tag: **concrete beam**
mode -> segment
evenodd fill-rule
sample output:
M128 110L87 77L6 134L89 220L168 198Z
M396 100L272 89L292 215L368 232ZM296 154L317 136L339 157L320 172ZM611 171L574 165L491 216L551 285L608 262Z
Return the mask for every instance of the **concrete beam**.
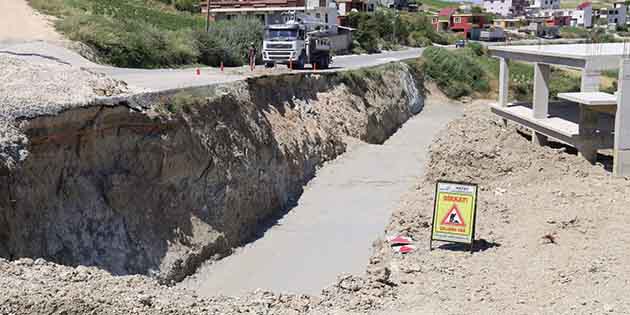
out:
M599 91L599 88L601 76L601 71L596 70L592 70L588 68L584 68L582 71L581 84L581 92L595 92Z
M547 118L548 116L549 90L550 66L546 64L536 63L534 66L535 69L534 74L533 99L533 114L534 118Z
M507 106L508 102L509 82L509 60L505 58L500 58L500 62L499 85L499 94L498 105L503 107Z
M599 116L598 112L592 110L587 106L580 104L579 123L579 132L580 140L577 147L579 156L581 156L592 164L594 164L597 160L597 150L600 140L597 133L598 122Z
M585 67L586 61L583 59L564 57L560 57L540 55L536 55L525 53L512 52L504 51L490 50L490 54L493 56L506 59L524 61L524 62L539 63L558 65L581 69Z
M547 64L535 63L533 97L533 117L539 119L548 118L549 89L550 66ZM535 131L532 131L532 142L539 145L544 145L548 142L546 136Z
M620 69L618 81L618 95L617 110L615 118L614 148L613 155L614 164L613 167L613 174L617 176L630 176L630 59L622 59L620 63Z

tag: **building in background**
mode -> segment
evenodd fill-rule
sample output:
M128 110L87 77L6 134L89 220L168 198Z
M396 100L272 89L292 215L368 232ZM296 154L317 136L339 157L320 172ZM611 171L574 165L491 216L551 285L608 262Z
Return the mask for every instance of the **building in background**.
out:
M528 0L485 0L481 3L486 12L500 15L504 17L514 17L522 15L525 13L525 9L528 5Z
M442 8L437 15L432 16L432 24L435 30L439 32L448 31L452 23L452 18L453 14L457 13L457 9L453 8Z
M490 25L488 17L482 13L458 13L455 8L444 8L439 11L438 14L432 17L432 24L435 30L439 32L450 31L463 34L465 38L470 38L471 34L471 31L478 29L484 28Z
M498 27L504 29L517 29L528 25L528 21L524 18L510 18L508 19L494 19L493 21L493 25L494 27Z
M409 4L409 0L379 0L379 4L385 7L390 8L401 10L407 8Z
M560 0L534 0L532 4L529 8L531 9L544 10L556 9L560 9Z
M210 21L228 20L240 17L254 17L260 19L265 25L272 24L279 24L284 23L291 17L285 13L292 11L312 16L320 20L322 24L329 24L331 28L336 29L337 19L337 8L336 3L332 0L212 0L201 2L202 13L207 14L209 9Z
M612 25L621 26L626 24L627 18L627 7L625 2L614 2L612 8L607 9L606 16L608 25ZM602 13L601 11L605 9L600 10L600 14Z
M591 2L583 2L572 12L571 17L571 26L591 28L593 25L593 10Z
M533 21L535 20L544 22L544 25L548 27L561 26L568 26L572 24L573 14L574 10L564 9L548 9L546 10L537 10L530 13L530 20Z
M348 26L347 19L348 15L353 12L373 12L378 4L378 0L337 0L338 15L337 19L338 25L343 26Z

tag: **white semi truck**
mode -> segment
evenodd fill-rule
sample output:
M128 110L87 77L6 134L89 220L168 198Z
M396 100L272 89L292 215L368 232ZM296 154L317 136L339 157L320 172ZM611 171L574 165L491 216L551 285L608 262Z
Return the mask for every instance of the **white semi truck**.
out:
M265 27L265 31L262 54L264 63L268 67L272 67L276 64L283 64L298 69L303 69L307 63L320 69L325 69L329 67L332 62L332 49L328 31L326 30L326 26L317 21L309 21L309 17L299 17L293 13L293 18L284 24L273 24Z

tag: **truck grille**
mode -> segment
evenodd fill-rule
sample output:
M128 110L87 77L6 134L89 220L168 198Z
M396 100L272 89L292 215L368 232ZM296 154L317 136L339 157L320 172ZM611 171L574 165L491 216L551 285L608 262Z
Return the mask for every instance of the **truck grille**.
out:
M270 43L266 45L267 48L272 49L290 49L292 48L292 44L286 44L274 43Z

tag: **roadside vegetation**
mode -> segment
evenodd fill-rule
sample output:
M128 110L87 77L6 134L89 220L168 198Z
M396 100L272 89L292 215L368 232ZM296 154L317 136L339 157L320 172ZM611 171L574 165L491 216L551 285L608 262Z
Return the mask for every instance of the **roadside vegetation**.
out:
M429 46L433 43L442 44L447 44L454 43L460 36L453 34L436 32L431 23L430 17L420 13L397 12L389 9L378 9L374 12L357 12L351 13L348 17L348 23L350 27L356 29L353 34L353 51L356 53L373 53L383 50L391 50L401 46L424 47Z
M574 38L583 38L590 42L595 43L618 42L614 35L601 28L596 28L588 29L581 27L571 27L567 26L560 28L560 37L573 39ZM618 30L622 31L623 29Z
M418 5L422 5L424 9L431 8L435 9L439 9L449 7L457 8L460 5L459 2L450 1L436 0L413 0L409 3L414 3Z
M141 68L174 67L182 65L199 64L218 66L222 60L226 66L239 66L247 63L247 48L252 41L259 46L262 39L263 26L259 21L251 19L241 19L211 23L209 32L206 32L204 16L191 13L197 10L197 1L167 0L156 1L146 0L30 0L31 5L36 9L59 18L55 27L70 39L84 43L93 49L100 60L115 66Z
M437 47L426 48L423 54L425 74L435 82L446 95L452 98L460 98L464 96L481 96L488 97L497 93L499 72L499 63L497 59L489 57L485 48L476 43L469 43L465 48L456 50L449 50ZM534 70L532 65L519 62L510 62L510 98L531 102L532 96ZM567 70L552 67L550 93L552 97L561 92L579 91L580 85L580 75Z

